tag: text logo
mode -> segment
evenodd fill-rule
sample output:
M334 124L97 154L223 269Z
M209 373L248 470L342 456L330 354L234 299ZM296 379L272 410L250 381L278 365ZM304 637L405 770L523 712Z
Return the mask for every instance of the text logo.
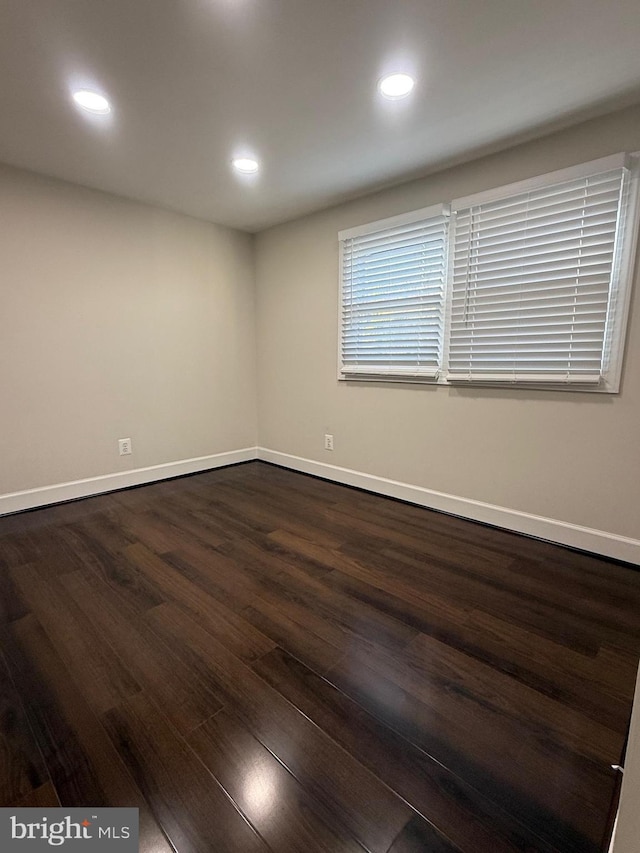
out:
M95 850L99 853L138 853L138 828L139 816L138 809L132 808L65 809L61 808L39 809L34 808L14 809L1 808L0 813L0 850L4 853L35 853L55 849L79 853L90 853Z

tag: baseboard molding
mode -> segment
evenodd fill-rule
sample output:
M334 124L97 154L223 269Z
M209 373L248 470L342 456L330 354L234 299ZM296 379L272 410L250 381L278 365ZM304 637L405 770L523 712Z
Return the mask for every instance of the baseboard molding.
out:
M608 557L640 565L640 540L453 495L261 447L250 447L236 450L43 487L0 495L0 516L26 510L230 465L258 459L284 467L415 504Z
M251 447L226 452L125 471L22 491L0 495L0 515L3 515L107 492L162 480L256 459L257 455L257 447Z
M635 564L640 564L640 540L498 506L360 472L260 447L258 447L258 458L284 467L415 504L560 544Z

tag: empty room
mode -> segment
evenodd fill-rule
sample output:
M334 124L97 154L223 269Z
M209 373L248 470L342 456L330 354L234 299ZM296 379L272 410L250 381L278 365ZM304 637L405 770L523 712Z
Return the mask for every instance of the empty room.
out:
M633 0L3 0L0 21L0 852L54 849L173 853L640 853L640 322L640 8Z

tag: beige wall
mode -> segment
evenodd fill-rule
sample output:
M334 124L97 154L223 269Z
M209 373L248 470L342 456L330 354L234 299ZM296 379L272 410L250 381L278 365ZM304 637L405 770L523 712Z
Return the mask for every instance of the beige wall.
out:
M636 285L620 396L550 391L542 392L337 382L338 230L344 229L617 152L640 150L640 107L636 107L444 172L318 213L260 233L256 243L258 327L258 377L260 444L267 448L480 501L640 539L640 290ZM334 433L335 452L323 450L323 433Z
M251 446L256 444L255 337L252 236L5 167L0 172L0 494ZM131 437L134 455L120 458L116 439Z

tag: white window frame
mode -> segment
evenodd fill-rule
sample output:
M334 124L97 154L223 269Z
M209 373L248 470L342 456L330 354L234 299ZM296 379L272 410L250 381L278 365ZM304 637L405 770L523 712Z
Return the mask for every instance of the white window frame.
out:
M442 371L442 363L438 368L432 375L421 373L401 373L382 369L363 372L351 372L344 368L342 331L343 327L344 263L344 245L346 240L363 236L439 217L450 218L450 206L446 204L438 204L384 219L353 228L340 231L338 235L339 243L339 283L338 306L338 379L342 381L356 381L373 382L377 381L409 383L435 383ZM444 263L446 271L448 265L447 248L450 240L446 238ZM445 274L443 308L444 313L446 302L446 279L449 274ZM442 335L441 343L440 362L442 359L444 339Z
M632 154L617 154L453 200L450 204L439 204L339 232L338 371L338 380L345 381L423 383L460 387L481 386L507 388L511 387L550 390L578 391L592 393L618 393L620 388L624 347L630 307L635 263L638 246L638 229L640 217L640 151ZM606 359L599 384L586 385L575 382L493 380L447 378L451 318L453 255L456 211L544 187L615 169L625 167L629 172L626 187L627 198L624 208L624 219L616 237L614 252L614 269L609 297L612 301L607 319L603 352ZM444 292L442 342L442 362L436 376L417 376L390 374L383 371L357 375L343 371L342 353L343 341L343 240L360 236L449 213L451 211L448 242L448 266Z
M454 377L447 377L447 383L460 387L464 385L506 387L512 386L534 388L586 391L593 393L618 393L620 385L625 335L629 310L633 276L633 265L637 243L638 219L638 156L620 153L504 186L453 200L452 232L451 239L455 246L455 224L457 211L519 195L535 190L621 168L628 170L625 190L627 197L622 212L625 217L616 235L611 283L609 294L610 306L608 313L602 357L607 359L599 383L581 384L574 379L569 381L491 379ZM450 317L453 289L450 285L447 291L447 313ZM452 268L450 264L449 279L451 283Z

